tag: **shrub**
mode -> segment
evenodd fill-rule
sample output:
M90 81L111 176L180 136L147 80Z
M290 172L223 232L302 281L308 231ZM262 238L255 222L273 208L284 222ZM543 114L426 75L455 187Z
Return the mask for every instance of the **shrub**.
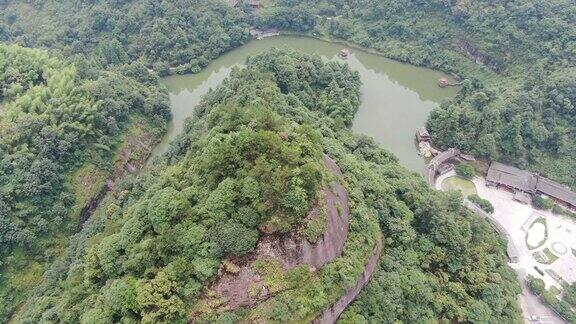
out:
M576 213L574 213L569 210L565 209L558 205L554 204L554 205L552 208L552 212L555 214L560 215L564 215L572 218L576 218Z
M216 227L212 234L212 239L220 248L225 255L229 255L240 256L253 251L258 240L258 230L248 228L241 224L233 221L229 221L224 224Z
M304 236L308 241L312 243L316 243L324 233L327 223L325 214L318 217L308 220L307 225L303 228L302 232Z
M531 276L529 276L527 280L528 280L528 284L531 290L537 295L542 295L545 291L545 285L543 280L538 278L535 278Z
M467 179L472 179L475 175L475 171L474 166L468 163L460 163L462 164L458 164L455 168L456 173L460 176Z
M538 195L534 195L532 199L532 202L535 207L539 209L548 210L552 209L554 206L554 202L551 200L547 198Z
M490 214L494 212L494 208L492 204L487 200L480 197L476 194L472 194L467 197L469 200L481 208L481 209Z

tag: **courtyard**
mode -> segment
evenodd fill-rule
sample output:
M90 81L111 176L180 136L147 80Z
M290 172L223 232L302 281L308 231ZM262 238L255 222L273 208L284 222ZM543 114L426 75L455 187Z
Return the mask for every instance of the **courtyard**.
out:
M494 208L494 213L490 216L506 230L518 253L518 262L509 264L520 273L542 279L545 283L547 290L555 286L557 290L562 290L562 282L572 283L576 281L576 233L576 222L567 217L554 214L550 211L537 210L530 205L521 203L513 199L514 195L512 192L492 186L488 186L484 178L476 177L471 181L454 181L457 177L453 171L439 177L436 182L436 189L443 190L458 190L458 184L462 184L461 191L465 197L474 191L482 198L489 200ZM470 189L470 183L473 183L475 188Z

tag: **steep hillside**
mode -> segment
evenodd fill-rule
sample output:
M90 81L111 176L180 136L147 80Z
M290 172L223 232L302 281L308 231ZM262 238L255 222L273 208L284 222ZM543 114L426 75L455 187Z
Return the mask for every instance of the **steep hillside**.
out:
M408 268L413 278L394 287L406 295L394 301L408 304L418 301L420 318L470 320L476 318L475 309L492 309L483 313L486 320L508 322L519 318L514 296L518 291L515 275L506 265L503 246L487 224L470 216L460 205L459 197L430 191L421 178L402 169L393 157L367 138L354 136L347 128L359 104L359 79L344 65L323 62L317 57L276 50L249 59L247 69L237 70L217 89L205 97L194 118L188 121L185 133L175 142L165 158L143 175L129 178L117 186L80 232L72 240L70 247L46 274L44 281L13 319L26 322L55 321L110 322L114 321L181 322L190 319L200 322L251 320L294 321L312 321L358 282L381 235L385 246L376 276L401 275ZM317 195L322 187L348 192L349 220L348 235L342 255L316 268L295 262L292 266L270 258L250 258L269 237L285 238L300 232L310 242L321 242L330 224L312 221L309 210L328 196ZM202 303L208 297L215 297L211 291L227 274L240 273L247 264L260 278L261 287L251 292L257 300L241 307L217 309L226 301L216 298L214 303ZM377 309L378 317L415 318L403 313ZM327 169L324 154L328 155L342 172L334 185L334 165ZM347 318L369 317L357 308ZM418 283L422 289L414 289L411 283Z
M158 78L152 75L140 64L135 63L105 72L96 71L93 79L83 77L76 66L40 50L28 49L13 45L0 45L0 307L0 322L4 320L17 304L40 281L45 264L53 260L67 241L67 236L81 226L81 211L104 185L112 170L124 167L117 155L129 148L129 140L138 139L153 144L164 128L169 115L167 97L158 90ZM138 149L124 158L138 160Z

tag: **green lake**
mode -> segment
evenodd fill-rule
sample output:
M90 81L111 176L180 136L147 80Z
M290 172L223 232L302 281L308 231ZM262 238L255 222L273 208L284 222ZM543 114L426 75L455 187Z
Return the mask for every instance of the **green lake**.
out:
M233 67L242 65L249 56L253 56L273 47L294 49L302 52L320 55L323 59L347 62L352 69L359 72L362 81L361 94L361 104L352 127L355 132L374 137L377 142L397 156L403 166L420 173L424 171L425 161L418 155L414 140L415 129L424 125L430 111L448 97L454 96L459 91L456 87L438 88L437 81L446 74L433 70L405 64L357 49L352 49L348 59L341 59L338 54L343 45L304 37L279 36L253 41L220 57L199 73L179 76L171 76L163 79L163 84L168 87L173 117L166 136L153 152L153 157L166 151L170 142L183 130L184 120L192 114L195 107L201 101L201 96L219 85L229 74Z
M464 197L468 197L470 195L477 193L476 188L473 182L458 176L452 176L443 180L441 184L442 191L460 191Z

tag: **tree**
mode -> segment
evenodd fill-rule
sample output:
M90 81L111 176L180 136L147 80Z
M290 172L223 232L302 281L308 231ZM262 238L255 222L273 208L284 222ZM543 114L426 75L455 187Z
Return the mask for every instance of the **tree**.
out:
M527 277L528 283L532 291L537 295L541 295L546 291L544 282L541 278Z
M226 255L240 256L245 254L254 250L259 236L257 230L248 228L241 224L231 221L229 221L216 227L212 236L212 240L219 246L221 251Z
M537 208L545 210L553 209L554 203L551 199L538 195L533 195L532 200L533 205Z
M457 165L455 169L457 174L462 177L466 179L472 179L475 175L475 169L473 165L468 163L461 163Z
M184 323L186 313L184 303L176 293L177 289L176 284L169 279L165 273L161 271L156 275L154 279L149 280L145 279L138 282L136 299L140 312L142 323L157 323L161 322Z
M157 233L161 234L168 230L172 222L185 217L190 212L191 206L189 202L183 193L178 191L171 187L167 187L160 190L153 195L148 203L147 214L153 228Z

